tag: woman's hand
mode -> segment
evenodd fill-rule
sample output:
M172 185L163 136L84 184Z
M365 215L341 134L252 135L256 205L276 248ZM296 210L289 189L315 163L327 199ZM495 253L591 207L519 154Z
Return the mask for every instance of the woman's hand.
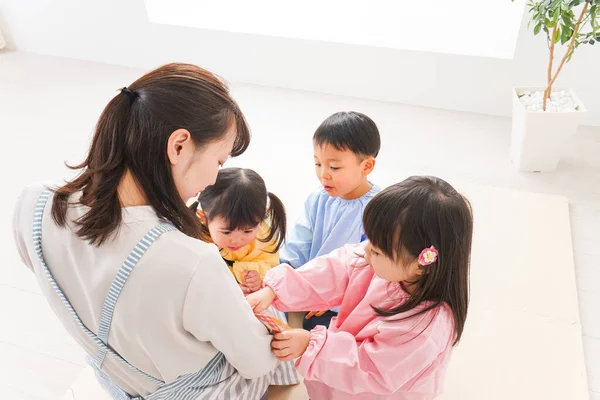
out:
M242 275L245 285L249 288L251 292L255 292L259 290L261 288L262 284L262 280L260 275L257 271L253 271L245 270Z
M293 360L303 355L310 341L311 333L303 329L293 329L291 330L287 330L277 334L275 334L271 344L273 354L281 361L286 361Z
M250 305L255 313L259 313L265 310L271 306L272 302L276 299L276 295L271 288L267 287L259 290L246 296L246 300Z

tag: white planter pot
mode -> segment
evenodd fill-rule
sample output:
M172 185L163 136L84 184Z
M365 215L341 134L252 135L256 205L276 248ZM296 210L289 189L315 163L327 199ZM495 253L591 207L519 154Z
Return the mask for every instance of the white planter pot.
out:
M574 135L586 111L584 106L571 89L554 88L552 92L564 90L568 91L579 106L579 110L572 112L550 112L528 111L522 103L519 97L524 91L534 92L545 89L538 87L515 87L513 91L512 131L510 152L511 159L516 169L520 171L531 172L549 172L555 170L562 155L564 145L572 135Z

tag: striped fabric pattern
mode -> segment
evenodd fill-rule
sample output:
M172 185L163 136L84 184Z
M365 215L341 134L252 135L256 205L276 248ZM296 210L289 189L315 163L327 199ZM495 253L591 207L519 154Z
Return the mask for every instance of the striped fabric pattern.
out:
M172 224L164 224L153 228L137 244L121 266L109 289L108 295L103 306L97 335L104 344L108 344L108 338L112 320L117 300L131 272L144 254L156 239L162 234L177 229ZM101 369L106 355L106 346L104 347L99 347L95 358Z
M41 195L38 201L34 212L33 229L33 237L34 247L40 261L43 270L51 286L78 325L95 344L99 347L105 347L107 353L126 365L135 372L140 374L158 385L163 384L163 382L143 372L130 364L119 355L102 342L98 337L85 326L64 294L45 263L42 251L42 216L48 199L50 195L50 191L46 190Z
M34 212L32 237L35 249L45 275L50 285L78 325L97 346L97 350L94 356L87 355L86 359L93 368L99 383L113 400L196 400L200 399L217 400L233 399L248 400L256 400L261 399L276 371L254 380L244 379L227 361L222 353L218 352L210 362L198 372L185 375L168 384L140 370L128 362L108 346L108 337L116 302L131 272L144 254L156 239L164 233L176 229L172 224L162 224L149 231L138 243L122 265L112 283L102 311L101 318L97 335L88 329L83 323L57 283L45 262L42 249L42 219L45 207L51 194L49 190L44 190L37 203ZM136 373L147 379L159 387L155 392L144 397L132 397L116 384L101 368L106 355L110 355Z

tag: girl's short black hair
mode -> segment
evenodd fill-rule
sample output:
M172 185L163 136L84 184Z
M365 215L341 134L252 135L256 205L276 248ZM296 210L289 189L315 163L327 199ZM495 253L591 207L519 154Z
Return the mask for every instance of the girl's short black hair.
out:
M229 230L253 228L265 220L270 228L268 236L258 239L266 243L275 240L277 244L273 252L277 252L285 240L286 226L286 213L282 202L277 196L267 191L264 180L254 170L239 168L225 168L220 170L215 183L201 192L196 202L190 207L195 211L199 205L206 216L207 222L216 217L222 217L227 221ZM203 225L203 236L210 237L207 225Z

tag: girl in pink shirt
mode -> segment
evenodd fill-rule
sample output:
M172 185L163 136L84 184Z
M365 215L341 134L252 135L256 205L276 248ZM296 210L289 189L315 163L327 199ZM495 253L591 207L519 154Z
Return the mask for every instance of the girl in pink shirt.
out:
M299 329L289 330L275 336L272 345L273 352L281 360L297 359L296 368L304 377L308 392L312 400L351 399L394 399L411 400L432 399L442 391L443 379L452 349L460 340L467 313L469 268L473 223L471 207L467 200L445 181L434 177L411 177L384 190L373 198L364 211L363 222L368 241L357 245L350 245L313 260L298 270L284 264L269 271L264 282L266 287L246 297L257 313L272 305L283 311L298 311L341 307L338 317L333 319L329 329L319 326L309 332Z

